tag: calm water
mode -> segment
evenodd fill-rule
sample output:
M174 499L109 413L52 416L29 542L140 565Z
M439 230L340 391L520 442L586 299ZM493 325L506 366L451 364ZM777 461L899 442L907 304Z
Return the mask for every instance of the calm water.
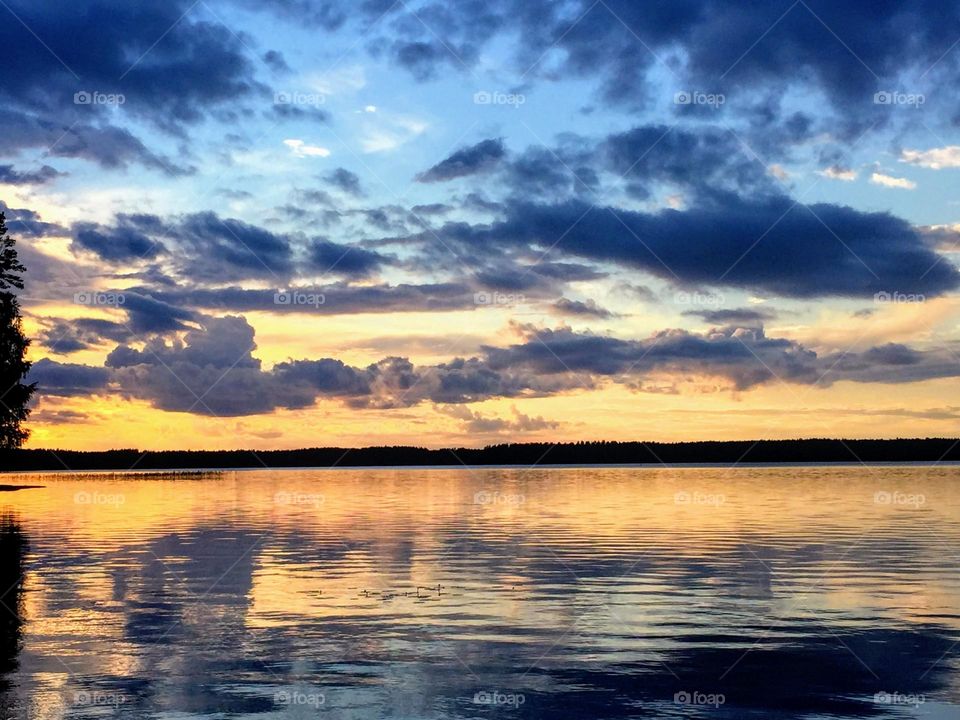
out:
M6 482L47 486L0 495L0 580L5 591L0 628L0 719L121 718L367 718L960 717L960 468L956 467L779 468L775 469L509 469L226 472L183 479L112 476L7 476Z

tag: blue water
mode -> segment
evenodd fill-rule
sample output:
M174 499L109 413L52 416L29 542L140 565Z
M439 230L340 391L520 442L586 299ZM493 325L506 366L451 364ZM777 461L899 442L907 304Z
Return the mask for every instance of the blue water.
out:
M614 468L335 470L222 472L174 479L159 475L12 475L2 482L45 487L0 494L0 581L5 589L0 626L0 719L104 718L660 718L664 717L753 718L960 717L960 467L820 467L801 468Z

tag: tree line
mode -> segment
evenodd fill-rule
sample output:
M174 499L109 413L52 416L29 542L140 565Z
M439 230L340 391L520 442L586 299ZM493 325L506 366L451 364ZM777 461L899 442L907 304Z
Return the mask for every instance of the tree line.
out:
M551 465L704 464L733 465L737 464L927 462L960 462L960 440L945 438L862 440L819 439L658 443L627 442L522 443L493 445L481 448L432 449L404 446L358 448L312 448L292 450L153 451L143 452L133 449L91 452L54 450L0 450L0 469L45 471L80 470L252 469L302 467L477 466L513 465L526 467Z

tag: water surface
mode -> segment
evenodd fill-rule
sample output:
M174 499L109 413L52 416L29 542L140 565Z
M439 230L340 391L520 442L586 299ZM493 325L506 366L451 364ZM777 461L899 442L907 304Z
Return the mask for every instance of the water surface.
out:
M367 718L960 717L960 516L960 467L460 469L234 471L173 477L161 475L6 475L3 482L45 487L0 494L0 591L0 718L43 720L67 718Z

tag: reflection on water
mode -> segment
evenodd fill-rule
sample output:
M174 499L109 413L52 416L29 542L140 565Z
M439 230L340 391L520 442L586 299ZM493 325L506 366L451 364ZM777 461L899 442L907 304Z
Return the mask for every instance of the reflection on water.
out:
M2 535L3 584L16 621L4 620L0 664L7 716L21 720L73 718L375 718L946 717L958 717L960 470L955 467L806 468L354 470L227 472L201 477L13 476L12 482L47 486L0 496L0 505L21 520ZM24 533L31 539L26 581L18 582L24 562Z
M19 525L12 516L0 516L0 717L11 717L15 711L16 695L11 690L11 679L16 671L21 639L22 617L22 591L24 576L24 565L26 550L26 541Z

